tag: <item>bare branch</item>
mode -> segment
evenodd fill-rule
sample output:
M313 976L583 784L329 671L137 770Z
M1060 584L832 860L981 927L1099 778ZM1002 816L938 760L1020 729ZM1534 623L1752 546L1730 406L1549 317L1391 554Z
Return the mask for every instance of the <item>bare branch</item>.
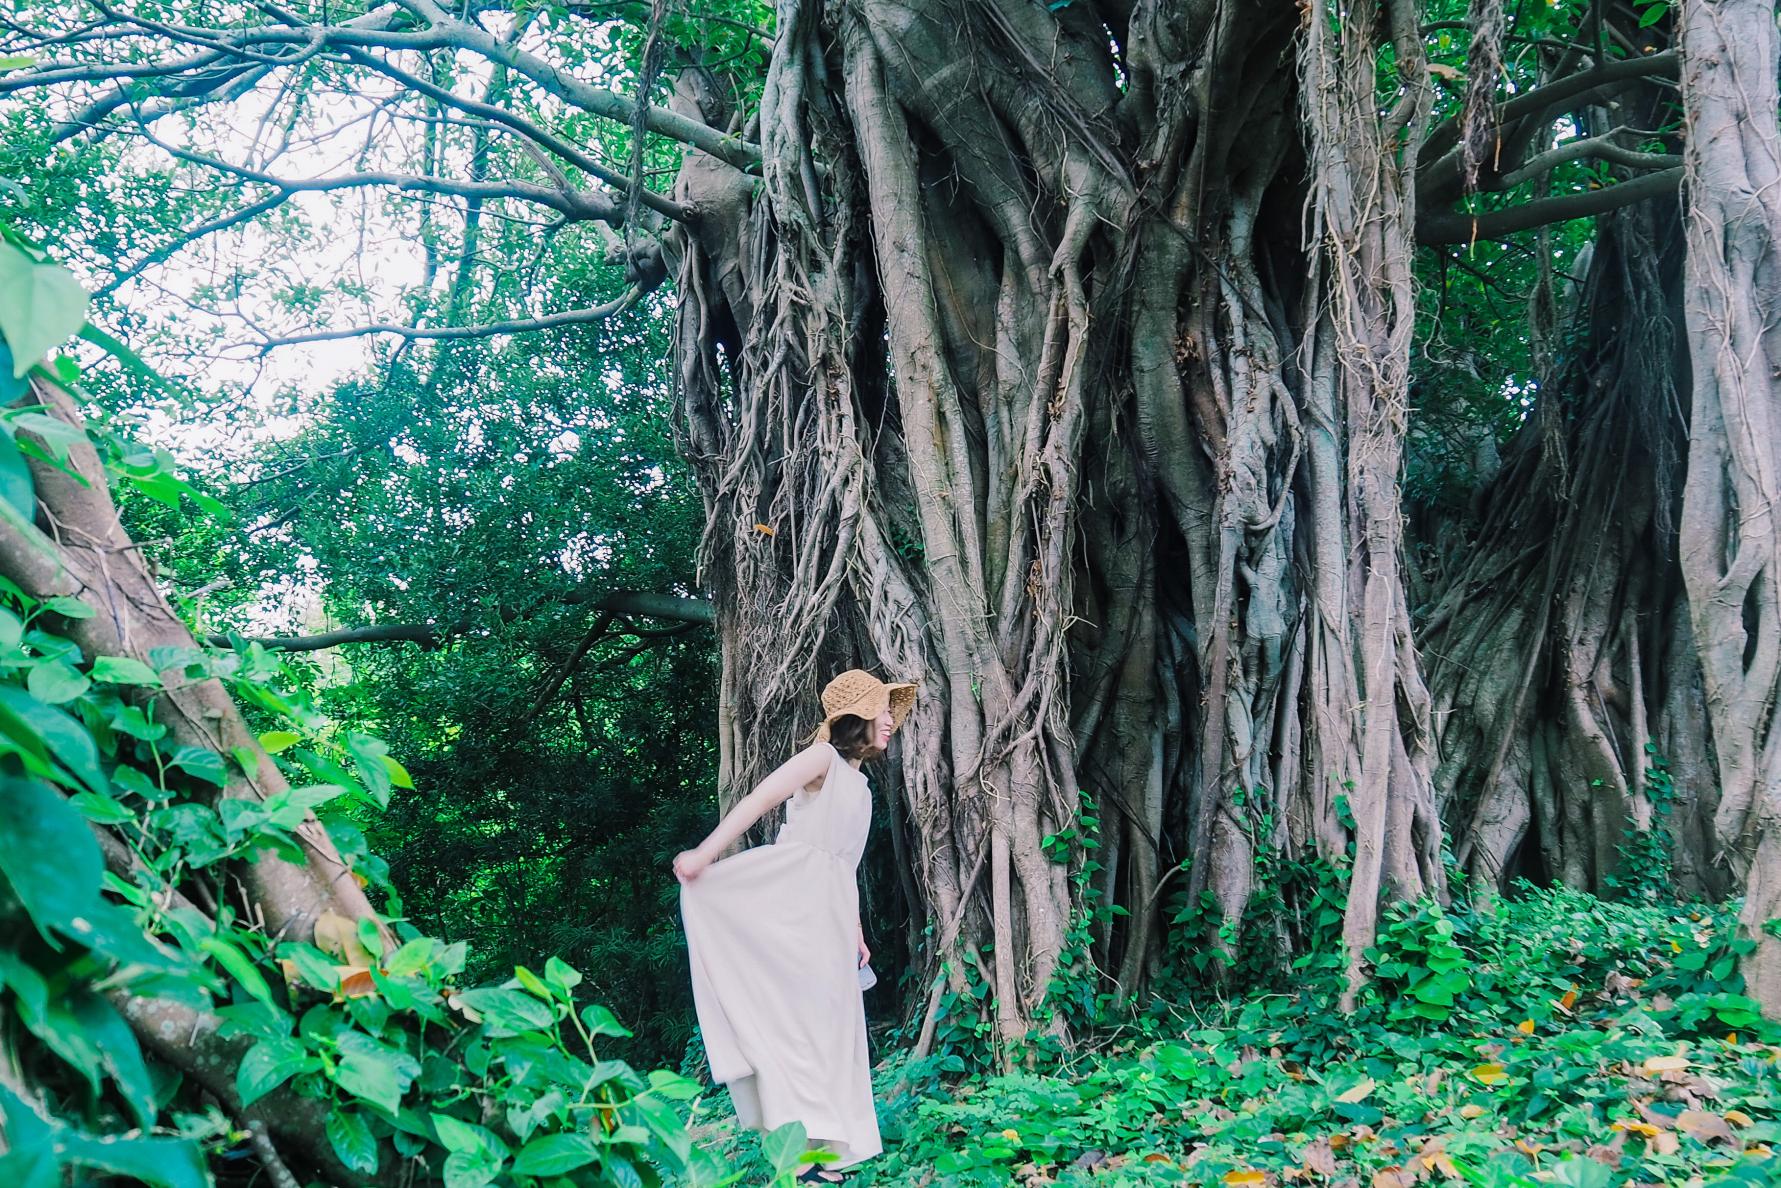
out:
M1680 154L1641 152L1613 143L1612 138L1616 133L1601 136L1580 138L1565 142L1533 157L1513 172L1503 175L1495 189L1506 190L1533 179L1560 164L1582 158L1593 158L1636 169L1675 169L1684 163Z
M685 626L664 630L631 627L628 623L614 628L619 633L644 638L660 638L681 633L688 626L710 626L714 621L714 610L708 601L676 595L636 591L576 592L561 599L561 604L587 604L601 611L604 618L633 616L673 621ZM467 621L445 627L427 624L383 624L354 627L307 636L263 637L248 640L272 650L287 652L313 652L356 643L414 642L424 648L436 648L448 639L467 634L480 625ZM208 636L210 644L220 647L231 647L231 636L219 633ZM503 615L503 619L515 619L519 615Z
M1422 209L1417 220L1416 235L1419 245L1437 245L1495 239L1548 224L1602 213L1677 191L1683 171L1680 167L1667 169L1604 188L1535 200L1505 209L1473 215L1458 211Z
M582 308L531 318L515 319L478 325L425 328L393 323L382 323L342 330L322 331L285 337L267 338L259 347L261 354L279 347L381 334L393 334L412 340L466 340L513 334L536 332L565 326L595 323L617 314L635 303L646 291L640 287L633 287L616 299L599 306Z
M1617 59L1564 77L1516 96L1503 103L1497 113L1498 124L1506 124L1547 111L1600 89L1628 81L1656 76L1675 76L1678 68L1678 55L1674 50L1635 58ZM1421 154L1425 162L1456 149L1460 131L1457 119L1450 118L1434 129L1425 139ZM1449 164L1443 157L1441 167Z
M384 171L369 171L312 179L287 179L172 145L143 130L142 135L175 158L213 170L290 192L321 192L370 187L486 200L508 198L529 202L555 210L571 219L608 221L618 216L619 205L610 197L589 191L560 189L521 181L480 182Z

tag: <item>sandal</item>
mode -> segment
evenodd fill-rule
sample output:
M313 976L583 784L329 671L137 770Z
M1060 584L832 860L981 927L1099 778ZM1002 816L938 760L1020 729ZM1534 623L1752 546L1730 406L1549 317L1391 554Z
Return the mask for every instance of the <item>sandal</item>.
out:
M845 1182L846 1177L840 1173L829 1169L817 1164L812 1164L795 1177L797 1183L804 1184L841 1184Z

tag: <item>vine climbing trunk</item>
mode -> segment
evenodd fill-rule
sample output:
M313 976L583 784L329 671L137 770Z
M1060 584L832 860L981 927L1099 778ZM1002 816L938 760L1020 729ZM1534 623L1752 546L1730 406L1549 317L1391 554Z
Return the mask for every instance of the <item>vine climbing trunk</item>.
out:
M1693 384L1689 455L1682 514L1682 561L1719 765L1721 796L1714 823L1723 856L1746 888L1741 924L1755 948L1743 961L1747 990L1772 1016L1781 1017L1781 941L1769 929L1781 912L1781 734L1774 719L1781 692L1781 202L1781 133L1778 129L1778 43L1774 6L1761 0L1686 0L1681 6L1682 95L1687 127L1687 252L1684 305Z

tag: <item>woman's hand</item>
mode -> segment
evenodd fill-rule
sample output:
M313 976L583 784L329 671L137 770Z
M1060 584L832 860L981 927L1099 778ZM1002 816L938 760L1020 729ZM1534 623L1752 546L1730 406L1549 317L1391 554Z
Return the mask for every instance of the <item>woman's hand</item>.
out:
M673 861L672 868L677 880L684 885L698 878L711 863L711 859L700 849L696 848L679 853Z
M871 953L863 938L863 933L858 936L858 967L863 968L869 961Z

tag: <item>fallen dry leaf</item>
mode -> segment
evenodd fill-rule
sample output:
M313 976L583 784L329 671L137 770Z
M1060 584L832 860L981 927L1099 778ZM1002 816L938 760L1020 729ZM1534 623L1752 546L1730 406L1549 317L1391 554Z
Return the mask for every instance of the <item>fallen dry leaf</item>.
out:
M340 959L343 964L356 968L369 968L373 961L372 956L358 938L356 924L338 913L328 911L321 914L314 926L314 939L317 948Z
M1371 1079L1366 1079L1336 1097L1337 1101L1346 1104L1355 1104L1365 1099L1376 1088L1376 1083Z
M1736 1142L1736 1137L1727 1120L1704 1110L1683 1110L1676 1120L1677 1127L1704 1143L1715 1141Z
M1648 1075L1660 1075L1664 1073L1684 1071L1688 1068L1689 1062L1685 1057L1677 1056L1654 1056L1646 1059L1642 1065L1642 1070Z

